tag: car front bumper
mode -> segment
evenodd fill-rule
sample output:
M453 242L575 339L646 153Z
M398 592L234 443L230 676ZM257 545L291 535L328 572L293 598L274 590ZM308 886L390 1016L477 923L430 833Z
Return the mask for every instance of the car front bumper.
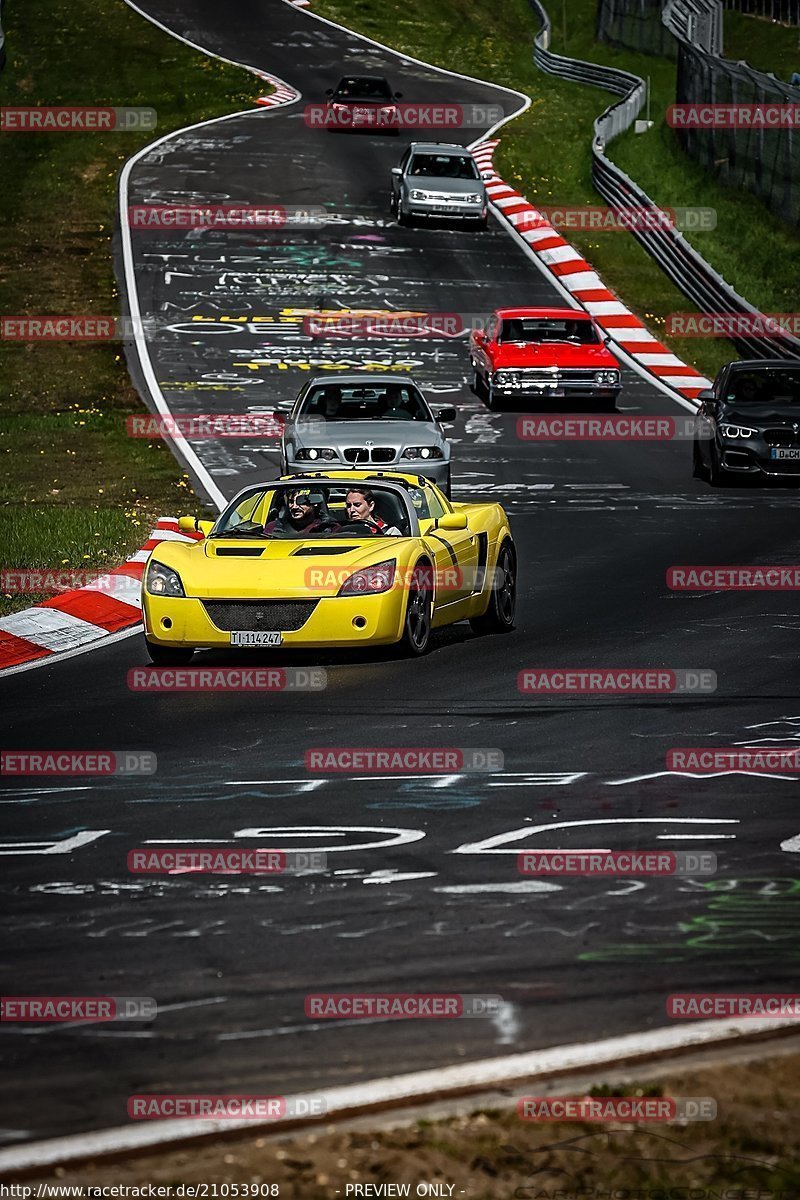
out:
M729 472L750 475L761 475L771 478L800 478L800 447L781 447L791 451L792 457L780 459L771 458L771 447L759 439L729 439L716 443L720 465Z
M282 630L281 646L268 649L318 648L394 644L402 637L408 592L400 588L392 588L386 593L353 597L323 596L318 599L309 617L299 629L291 631ZM148 641L166 647L221 648L242 649L231 645L230 630L220 628L211 618L202 600L198 598L155 597L145 592L143 599L144 630ZM209 603L222 602L237 603L236 598L207 597ZM278 598L264 597L265 605L279 602ZM307 593L301 598L309 603L317 599Z
M292 475L328 470L357 472L368 470L377 474L383 471L418 475L430 480L441 488L448 482L450 469L450 460L397 459L390 463L363 463L353 464L346 462L335 462L318 460L299 462L290 458L286 464L285 474Z
M507 398L546 399L551 398L555 400L567 402L571 400L594 400L606 402L617 398L621 390L621 385L603 386L583 381L561 381L556 385L546 382L539 383L527 380L518 384L498 384L493 378L489 378L495 395Z
M456 219L483 220L487 214L487 203L483 201L474 203L450 202L443 200L438 201L416 200L406 197L402 200L404 212L409 216L448 219Z

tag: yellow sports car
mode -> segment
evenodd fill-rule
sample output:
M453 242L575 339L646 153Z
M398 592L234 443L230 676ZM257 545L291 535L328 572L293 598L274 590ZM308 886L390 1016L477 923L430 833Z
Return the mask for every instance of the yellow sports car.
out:
M410 656L426 652L432 630L467 618L476 632L504 632L514 627L516 554L506 514L500 504L452 504L434 484L421 476L386 472L333 471L288 477L244 489L213 523L181 517L179 527L204 534L202 541L159 543L147 561L143 584L143 620L148 652L153 662L174 665L188 661L195 649L229 647L345 647L401 643Z

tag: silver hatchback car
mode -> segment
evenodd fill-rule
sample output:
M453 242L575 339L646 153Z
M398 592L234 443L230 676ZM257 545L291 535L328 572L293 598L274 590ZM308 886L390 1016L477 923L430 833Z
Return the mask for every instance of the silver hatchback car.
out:
M456 409L451 406L431 408L417 385L407 378L400 380L394 375L356 373L338 376L334 381L328 376L312 378L301 391L284 423L281 454L282 474L306 474L314 469L333 470L380 468L423 476L434 481L449 497L451 449L440 424L456 420Z
M486 191L477 163L471 153L460 145L452 144L415 142L410 145L402 157L400 165L392 169L391 209L400 224L409 224L415 217L467 219L477 222L482 229L487 225L488 202Z

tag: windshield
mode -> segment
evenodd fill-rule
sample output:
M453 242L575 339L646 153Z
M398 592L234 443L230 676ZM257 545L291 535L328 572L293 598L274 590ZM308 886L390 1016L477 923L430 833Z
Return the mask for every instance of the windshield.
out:
M725 394L725 400L741 403L754 404L793 404L800 405L800 366L781 369L771 367L750 371L734 371L730 374Z
M419 391L412 384L394 383L363 385L345 385L331 384L312 388L302 403L297 419L334 422L375 419L432 422L432 415Z
M328 482L315 480L312 484L282 483L252 489L232 502L219 519L210 536L271 540L275 539L292 540L409 536L413 533L409 506L401 493L374 482L344 481ZM415 507L419 512L424 506L421 500Z
M341 80L337 86L334 95L336 99L381 100L387 100L392 98L391 90L386 79L375 79L352 77L346 77Z
M415 176L473 180L480 178L476 163L471 157L462 155L430 154L416 154L409 165L408 174Z
M503 319L499 341L504 342L531 343L542 343L565 342L581 345L599 344L601 339L593 323L588 320L517 318Z

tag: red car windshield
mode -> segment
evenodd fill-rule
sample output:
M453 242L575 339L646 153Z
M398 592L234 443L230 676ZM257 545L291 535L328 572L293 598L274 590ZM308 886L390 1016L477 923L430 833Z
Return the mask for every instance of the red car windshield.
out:
M499 339L500 343L549 343L564 342L580 345L595 345L600 343L601 339L592 321L576 319L509 318L503 319Z

